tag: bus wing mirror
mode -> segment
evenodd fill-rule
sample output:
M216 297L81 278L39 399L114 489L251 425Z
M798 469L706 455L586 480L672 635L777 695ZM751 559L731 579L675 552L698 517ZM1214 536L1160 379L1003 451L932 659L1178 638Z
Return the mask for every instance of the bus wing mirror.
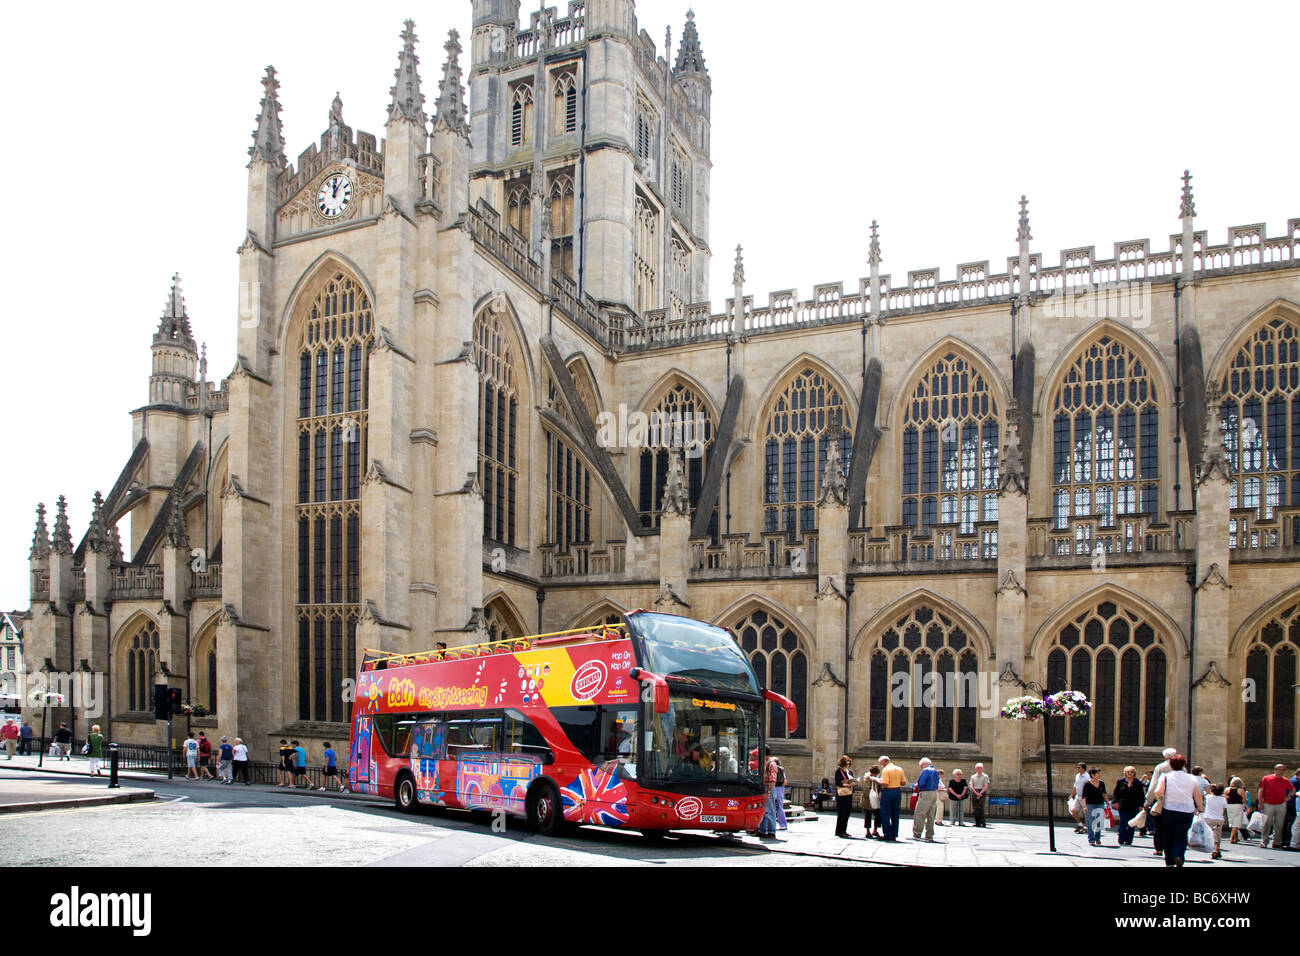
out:
M791 700L770 690L763 690L764 699L778 704L785 710L787 722L787 732L792 735L797 732L799 719L796 704Z
M663 677L642 668L634 668L629 671L629 676L642 683L653 685L653 703L655 713L661 715L669 713L670 709L669 687Z

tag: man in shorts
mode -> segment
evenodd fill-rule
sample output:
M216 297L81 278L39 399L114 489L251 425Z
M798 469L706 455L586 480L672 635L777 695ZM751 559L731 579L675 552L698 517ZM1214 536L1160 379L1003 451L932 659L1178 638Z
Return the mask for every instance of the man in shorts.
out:
M55 732L55 742L58 746L58 758L65 761L70 761L70 754L73 736L71 730L67 727L66 723L60 723L59 729Z
M292 743L296 764L294 768L292 784L295 788L299 786L299 778L302 782L301 786L307 789L311 789L311 783L306 771L307 760L305 749L295 739Z
M324 742L324 754L325 764L323 770L323 783L334 783L341 794L347 792L347 788L343 786L337 770L336 755L329 742ZM328 786L322 786L316 789L323 792Z
M279 749L280 764L278 769L280 782L276 786L283 787L292 786L295 755L294 748L290 746L287 740L282 739Z
M199 779L198 768L199 745L192 731L188 733L187 738L182 744L186 762L186 779Z
M199 730L198 737L199 769L201 779L213 779L213 775L211 771L211 762L212 750L210 742L206 737L205 732Z

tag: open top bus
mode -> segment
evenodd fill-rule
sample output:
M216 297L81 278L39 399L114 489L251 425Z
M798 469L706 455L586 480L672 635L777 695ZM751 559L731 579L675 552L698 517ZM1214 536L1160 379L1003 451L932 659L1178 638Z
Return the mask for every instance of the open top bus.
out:
M782 707L792 732L799 719L792 701L760 687L751 665L729 630L678 616L639 610L628 613L623 622L405 656L366 651L358 678L351 730L349 785L355 791L393 798L398 808L409 812L420 804L503 812L526 819L540 834L553 835L563 824L595 824L657 833L676 828L734 832L757 827L763 813L764 713L770 702Z

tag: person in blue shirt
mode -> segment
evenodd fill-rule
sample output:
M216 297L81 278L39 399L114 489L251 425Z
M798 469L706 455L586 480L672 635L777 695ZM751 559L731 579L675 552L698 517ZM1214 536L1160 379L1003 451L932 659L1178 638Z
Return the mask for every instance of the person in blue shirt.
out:
M922 770L916 784L918 797L913 820L913 839L922 840L922 829L924 825L926 842L934 842L934 830L937 805L938 791L942 783L939 773L933 768L931 760L927 757L920 760Z
M324 756L325 764L323 770L323 783L333 782L341 793L347 792L347 788L343 786L337 771L336 758L336 753L332 748L329 742L324 742ZM322 792L326 790L327 786L322 786L316 789Z
M307 762L305 749L300 745L299 741L295 740L291 742L295 757L296 765L293 778L293 784L295 787L299 786L299 777L303 782L302 786L311 790L311 782L306 773L306 766Z

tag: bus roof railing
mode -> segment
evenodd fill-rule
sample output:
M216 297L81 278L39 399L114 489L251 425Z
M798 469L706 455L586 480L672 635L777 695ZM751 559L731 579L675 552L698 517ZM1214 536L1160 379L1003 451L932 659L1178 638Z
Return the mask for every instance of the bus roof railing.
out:
M535 646L550 646L582 640L606 640L626 637L626 626L623 622L525 636L518 638L472 644L443 650L434 650L405 654L386 654L374 649L363 649L362 670L371 670L453 660L465 659L502 653L525 651Z

